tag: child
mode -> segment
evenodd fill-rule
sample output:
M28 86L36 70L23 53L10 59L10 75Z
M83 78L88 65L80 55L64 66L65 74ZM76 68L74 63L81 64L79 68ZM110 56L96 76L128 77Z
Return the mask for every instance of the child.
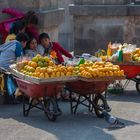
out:
M35 37L31 37L31 38L27 43L25 53L25 55L30 57L34 57L38 54L41 54L39 49L38 46L38 45L37 41ZM41 49L41 46L40 47Z
M55 42L51 42L50 39L49 35L46 33L41 33L39 36L40 45L39 48L43 46L43 48L41 54L44 55L51 55L52 53L57 55L54 58L56 63L59 64L63 64L64 62L64 58L63 60L62 54L69 58L70 58L74 57L62 47L59 43ZM64 100L69 100L69 94L61 93L63 92L59 93L61 87L62 89L62 86L58 85L57 85L53 88L55 88L58 90L55 92L59 92L57 94L57 98L62 98ZM75 94L72 98L73 98L74 101L76 98Z
M55 60L57 64L59 64L64 63L64 58L63 60L62 54L66 56L67 57L72 58L73 56L62 47L59 43L55 42L51 42L50 39L49 35L46 33L41 33L39 36L40 46L43 46L43 49L41 53L43 55L51 55L51 53L55 52L56 54Z

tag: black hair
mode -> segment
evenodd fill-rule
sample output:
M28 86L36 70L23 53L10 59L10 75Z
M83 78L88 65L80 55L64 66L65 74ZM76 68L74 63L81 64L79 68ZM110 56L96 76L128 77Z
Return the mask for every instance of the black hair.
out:
M23 19L26 25L31 24L37 25L38 23L38 17L35 12L31 10L32 11L28 11L25 16L24 19Z
M25 29L25 22L23 21L17 21L13 23L11 29L10 30L10 34L14 33L16 36L19 32L19 31L23 29L24 27Z
M23 42L21 41L25 42L29 40L29 36L25 33L19 33L18 35L17 33L16 40L18 40L19 42Z
M50 39L49 35L46 33L41 33L39 36L39 41L41 42L42 39L46 39L46 38Z
M30 38L27 43L25 48L28 49L30 49L30 43L34 38L37 42L37 39L33 36L31 37Z

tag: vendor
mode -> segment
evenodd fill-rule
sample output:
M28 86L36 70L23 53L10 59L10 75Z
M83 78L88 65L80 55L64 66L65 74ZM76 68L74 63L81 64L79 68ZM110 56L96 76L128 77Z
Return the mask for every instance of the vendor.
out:
M19 33L16 38L16 40L13 40L5 43L1 45L0 46L0 67L2 67L6 69L9 69L9 65L10 65L16 62L17 57L19 57L23 55L23 49L25 48L27 40L28 40L28 38L27 34L23 33Z

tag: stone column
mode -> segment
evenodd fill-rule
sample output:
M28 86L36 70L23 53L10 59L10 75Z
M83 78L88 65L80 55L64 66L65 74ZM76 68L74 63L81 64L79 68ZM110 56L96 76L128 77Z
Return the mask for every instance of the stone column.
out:
M58 5L60 7L66 8L65 9L65 15L64 15L65 17L63 23L60 25L59 30L59 40L62 45L66 50L71 51L74 49L73 34L73 19L72 15L69 14L69 4L73 3L73 0L59 0Z

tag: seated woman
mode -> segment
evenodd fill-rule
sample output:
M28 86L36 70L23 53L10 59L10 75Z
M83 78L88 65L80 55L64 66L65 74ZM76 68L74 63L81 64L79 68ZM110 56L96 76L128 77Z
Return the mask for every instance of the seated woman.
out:
M37 54L41 54L37 41L35 37L31 37L29 41L27 42L25 52L25 56L31 57L35 57ZM41 46L40 47L41 49Z

